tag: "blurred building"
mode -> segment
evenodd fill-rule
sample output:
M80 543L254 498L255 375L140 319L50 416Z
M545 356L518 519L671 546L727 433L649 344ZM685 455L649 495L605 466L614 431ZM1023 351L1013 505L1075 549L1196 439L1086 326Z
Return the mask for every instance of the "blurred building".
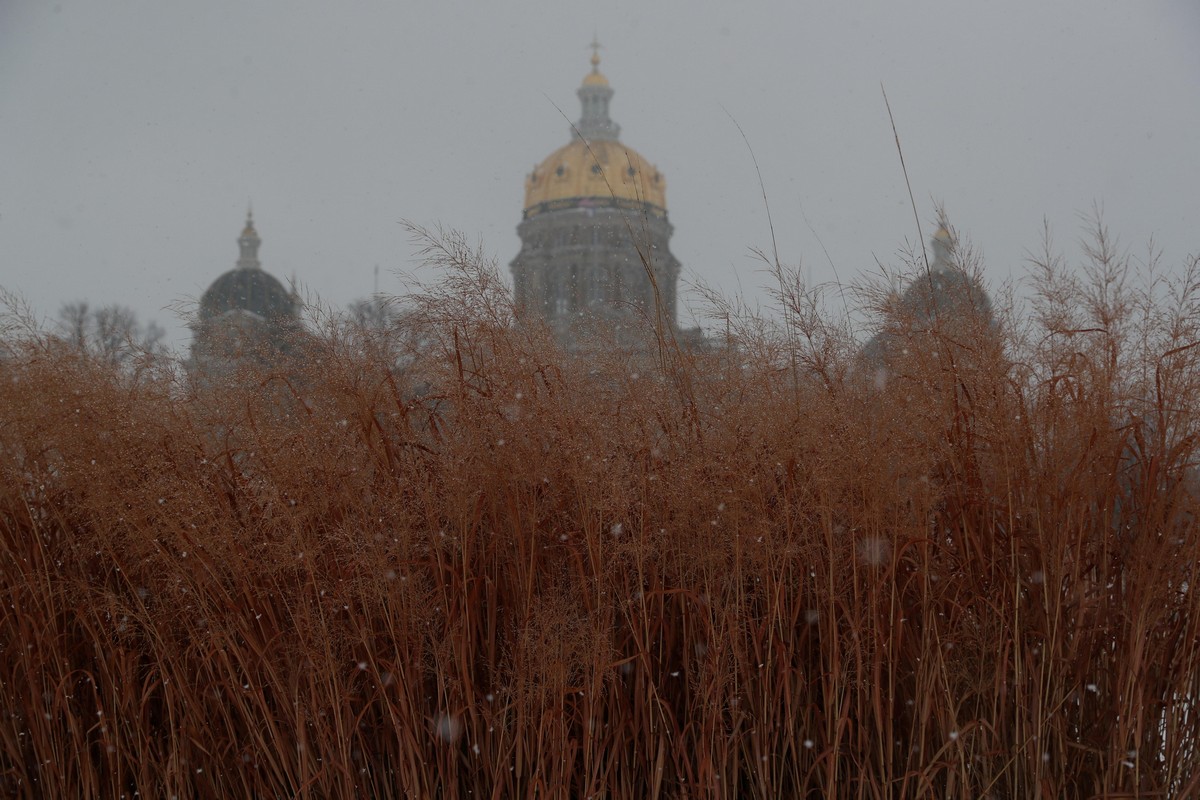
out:
M622 330L629 332L629 340L660 325L676 333L677 287L681 265L668 249L672 230L666 206L666 179L652 163L619 140L620 128L608 114L614 91L599 69L598 45L593 43L592 68L577 91L583 114L571 130L571 141L545 158L526 177L524 211L517 231L523 245L511 264L518 313L546 322L562 344L574 348L583 332L596 326L623 341ZM699 339L697 330L686 335Z
M262 269L258 254L261 243L250 212L238 241L240 254L235 267L218 277L203 294L193 327L192 366L205 371L226 371L236 363L248 360L262 364L269 364L290 353L297 347L297 336L303 331L299 316L300 304L294 290L285 289L281 282Z
M956 239L948 222L942 216L938 228L932 237L928 269L917 275L886 310L883 329L869 340L863 348L862 355L869 365L882 365L908 353L911 347L935 347L926 337L935 330L961 342L971 341L979 332L988 330L993 324L992 303L980 280L959 257Z

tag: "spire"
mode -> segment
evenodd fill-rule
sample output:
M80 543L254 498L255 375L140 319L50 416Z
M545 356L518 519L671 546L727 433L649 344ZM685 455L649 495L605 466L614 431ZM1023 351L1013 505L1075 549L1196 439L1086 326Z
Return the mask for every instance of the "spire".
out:
M593 52L591 58L592 70L584 79L577 93L582 105L582 115L576 127L575 135L591 141L615 141L619 134L619 126L610 119L608 109L613 93L606 78L599 70L600 59L599 54L600 44L595 37L589 46Z
M262 267L258 257L258 250L261 243L253 222L252 209L248 209L246 223L244 228L238 240L240 255L236 266L240 269L257 269Z

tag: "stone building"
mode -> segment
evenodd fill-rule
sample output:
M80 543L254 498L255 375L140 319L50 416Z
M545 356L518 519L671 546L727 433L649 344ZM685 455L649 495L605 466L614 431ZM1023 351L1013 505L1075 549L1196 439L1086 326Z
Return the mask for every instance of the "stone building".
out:
M516 303L520 313L547 323L560 342L569 347L578 347L580 333L596 325L628 342L659 325L675 331L677 291L680 263L668 250L672 227L667 216L665 176L638 152L619 142L620 127L608 115L613 90L599 68L598 45L593 44L592 67L577 92L582 105L582 115L571 131L571 141L545 158L526 178L524 211L517 231L523 245L511 264Z
M207 371L224 371L237 362L249 359L261 364L270 364L293 351L297 345L296 338L303 330L299 317L300 302L294 291L289 291L274 277L262 269L258 254L261 241L254 225L252 214L248 213L244 228L238 239L240 255L234 268L219 276L202 295L196 320L193 324L192 367Z

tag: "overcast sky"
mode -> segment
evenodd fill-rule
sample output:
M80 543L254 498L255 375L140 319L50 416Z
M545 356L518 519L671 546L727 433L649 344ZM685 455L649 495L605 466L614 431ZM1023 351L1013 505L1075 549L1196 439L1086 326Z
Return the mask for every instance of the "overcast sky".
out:
M1200 2L962 2L733 3L727 0L566 2L381 2L0 0L0 286L20 292L44 316L71 300L125 304L168 327L176 346L189 341L171 305L191 299L234 263L247 201L253 201L265 269L337 305L371 294L376 264L384 292L403 291L397 274L417 267L402 219L457 228L482 244L505 268L516 253L525 173L570 137L565 115L579 118L575 91L588 68L588 43L596 32L623 142L641 152L666 175L673 249L689 277L756 298L765 279L748 250L771 245L759 184L736 118L758 157L784 261L802 264L816 282L835 280L818 236L844 282L891 262L917 234L880 88L886 86L924 225L942 201L956 227L983 251L990 284L1018 277L1047 217L1067 250L1080 237L1079 215L1100 202L1110 227L1137 254L1152 236L1174 269L1200 246Z

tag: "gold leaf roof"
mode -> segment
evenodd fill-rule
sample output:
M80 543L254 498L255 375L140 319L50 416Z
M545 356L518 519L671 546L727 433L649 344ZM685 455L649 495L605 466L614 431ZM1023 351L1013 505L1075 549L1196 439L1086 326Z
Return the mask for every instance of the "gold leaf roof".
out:
M645 204L666 211L665 193L666 180L655 167L634 150L616 141L587 141L577 139L553 152L527 176L525 184L525 216L532 216L542 204L574 199L613 200Z

